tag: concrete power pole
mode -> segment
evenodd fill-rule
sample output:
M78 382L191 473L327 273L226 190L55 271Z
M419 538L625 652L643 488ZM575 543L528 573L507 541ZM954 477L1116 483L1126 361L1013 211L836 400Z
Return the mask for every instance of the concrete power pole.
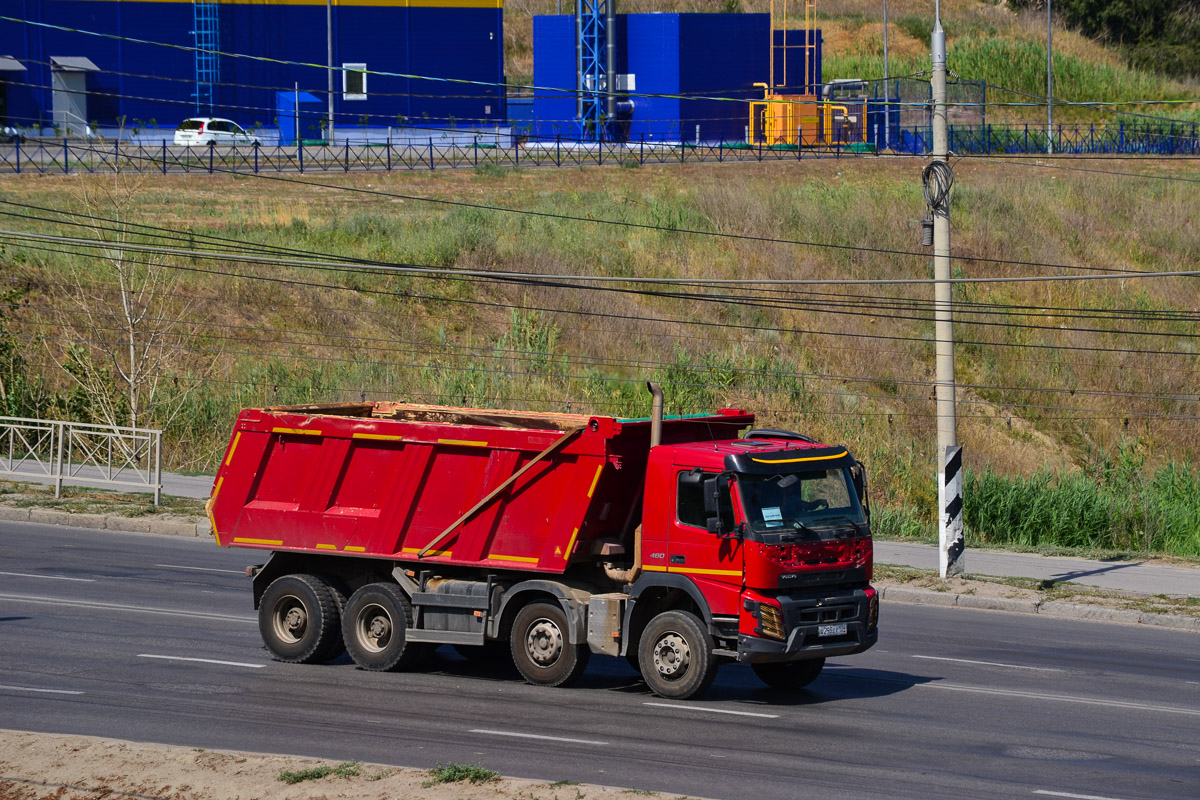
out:
M942 579L964 572L961 485L961 451L957 443L955 393L949 209L953 175L947 160L949 152L946 100L946 49L945 34L940 21L940 1L935 6L935 26L932 37L933 160L924 172L925 194L932 215L934 255L937 440L939 503L939 564Z

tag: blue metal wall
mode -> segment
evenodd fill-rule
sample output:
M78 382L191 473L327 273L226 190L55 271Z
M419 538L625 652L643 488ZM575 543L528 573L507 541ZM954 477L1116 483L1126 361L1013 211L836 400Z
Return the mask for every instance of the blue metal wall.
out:
M766 14L632 14L617 16L616 72L636 75L632 116L619 132L630 141L695 141L697 124L702 142L742 141L750 112L746 101L763 96L752 84L769 80L770 17ZM534 103L534 136L544 138L571 138L575 113L575 78L574 17L565 15L534 17L534 84L562 92L537 90ZM808 75L812 76L812 86L801 86L798 81L786 91L797 93L814 90L821 81L821 32L813 31ZM804 74L804 50L787 51L789 81ZM803 31L787 31L789 45L803 44ZM776 50L777 77L782 75L783 50ZM687 99L698 95L733 99ZM783 31L775 32L777 42L782 43Z
M136 120L170 126L196 113L193 100L195 65L191 51L65 32L19 23L0 23L0 54L13 56L27 67L27 72L7 72L9 125L49 125L51 120L50 56L87 56L102 72L88 74L88 117L104 126L114 126L122 116L128 126ZM372 70L503 84L503 0L338 0L334 8L334 64L362 62ZM221 50L319 65L304 67L221 56L219 86L213 86L214 115L229 117L245 125L274 126L276 90L299 88L326 97L326 5L279 0L222 0L219 10ZM366 101L343 100L341 74L334 73L336 127L344 130L365 123L375 126L488 127L506 124L504 88L370 75ZM193 11L191 0L4 0L5 13L33 21L190 47Z

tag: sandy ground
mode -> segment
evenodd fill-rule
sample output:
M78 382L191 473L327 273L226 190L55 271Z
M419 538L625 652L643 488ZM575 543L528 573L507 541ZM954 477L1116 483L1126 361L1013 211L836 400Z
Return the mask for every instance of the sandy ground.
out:
M280 771L297 771L322 765L337 766L337 762L294 756L268 755L140 743L83 736L39 734L0 729L0 800L91 800L95 798L129 798L133 800L329 800L356 798L419 800L630 800L647 792L583 784L559 784L503 777L481 785L461 782L425 786L432 776L425 770L362 763L353 777L328 776L292 784L280 780ZM673 800L677 795L654 794L664 800Z

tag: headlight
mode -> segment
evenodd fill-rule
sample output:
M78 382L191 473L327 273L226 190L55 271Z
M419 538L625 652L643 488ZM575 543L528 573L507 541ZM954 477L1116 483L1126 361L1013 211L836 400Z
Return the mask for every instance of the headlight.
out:
M760 602L758 609L759 626L763 635L779 639L784 639L784 628L781 610L777 607Z

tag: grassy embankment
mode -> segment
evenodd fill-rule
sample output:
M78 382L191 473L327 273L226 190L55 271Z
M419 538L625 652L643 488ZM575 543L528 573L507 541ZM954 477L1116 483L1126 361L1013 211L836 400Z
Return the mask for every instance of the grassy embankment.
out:
M1001 91L1007 89L1044 98L1046 91L1045 18L1039 13L1015 13L1009 7L982 0L948 0L942 4L943 25L947 33L948 67L964 79L988 82L989 122L1045 122L1045 110L1000 104L1030 102L1029 98ZM1180 100L1200 97L1200 82L1165 79L1149 71L1130 69L1124 56L1056 23L1054 34L1055 98L1066 101ZM884 76L882 10L878 0L825 0L816 4L816 24L824 33L823 79L850 78L876 79ZM889 5L888 46L890 76L902 76L928 71L933 4L916 0L893 0ZM533 82L532 14L554 14L556 0L509 0L505 6L506 68L510 83L525 84ZM742 11L760 13L768 11L768 0L630 0L620 5L621 14L660 11L689 12ZM1133 106L1120 109L1200 122L1200 107L1191 104L1180 106ZM1120 114L1060 106L1055 120L1067 123L1090 119L1099 123L1123 118ZM793 8L788 27L799 27L803 21Z
M932 324L909 303L928 300L926 286L805 287L755 298L686 298L398 275L383 276L177 259L176 284L162 314L188 319L168 372L183 407L167 427L169 467L213 469L237 408L261 404L386 397L437 403L643 415L649 405L641 382L650 377L666 385L669 414L736 405L758 411L763 425L804 430L826 441L847 443L868 466L880 532L928 537L933 502ZM408 263L546 273L759 278L920 278L929 275L926 259L683 234L685 229L914 251L922 208L915 162L867 161L764 165L349 176L324 179L339 185L650 224L666 230L630 229L458 208L245 178L146 178L130 216L142 222L306 250ZM957 289L961 436L972 475L966 515L971 536L984 539L1200 554L1197 459L1195 322L1154 318L1200 307L1194 278L1038 284L978 284ZM1200 199L1191 184L964 162L958 168L954 247L965 255L1148 270L1180 269L1200 257ZM95 261L8 245L2 254L5 278L28 291L9 321L34 376L61 393L68 389L63 338L90 338L67 328L71 275L91 286L105 281ZM5 180L6 198L81 211L79 185L112 178L48 177ZM959 261L959 273L976 277L1029 274L1030 267ZM1056 315L1055 308L1091 308L1086 318ZM1184 163L1154 169L1195 176L1194 166ZM50 226L10 219L10 225L48 231ZM1020 317L1018 305L1042 309L1041 316Z

